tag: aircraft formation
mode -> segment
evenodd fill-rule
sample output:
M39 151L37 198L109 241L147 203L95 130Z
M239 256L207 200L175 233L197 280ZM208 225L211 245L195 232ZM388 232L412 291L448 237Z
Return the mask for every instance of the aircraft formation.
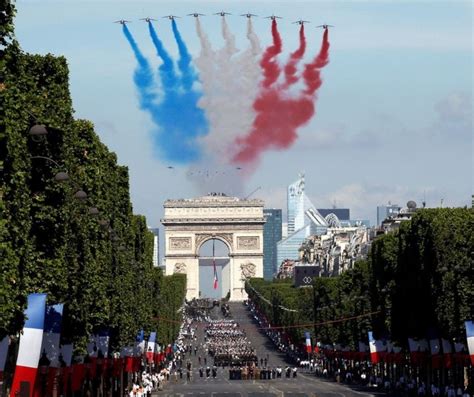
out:
M263 17L266 19L270 19L273 21L277 19L282 19L282 17L273 14L270 16ZM240 16L248 18L257 17L259 16L248 12L244 14L240 14ZM310 21L300 19L291 23L295 24L302 25L306 23L310 23ZM195 18L199 18L200 16L204 16L206 15L201 13L195 12L186 15L191 16ZM232 15L231 13L223 11L212 14L224 17L227 15ZM158 20L150 17L142 18L139 19L148 23L151 23L151 21L156 21ZM115 23L119 23L123 25L132 22L128 20L121 19L113 22ZM179 16L171 15L167 15L162 17L170 20L174 20L176 18L180 18ZM334 27L334 25L323 24L315 27L320 28L327 29L330 27Z

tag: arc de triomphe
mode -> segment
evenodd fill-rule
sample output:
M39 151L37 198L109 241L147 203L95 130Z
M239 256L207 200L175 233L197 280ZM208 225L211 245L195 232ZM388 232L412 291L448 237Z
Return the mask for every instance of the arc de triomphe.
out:
M229 249L230 273L229 287L231 300L245 300L244 280L249 277L263 277L263 226L265 222L263 214L263 201L256 199L245 200L220 194L210 194L210 195L192 199L167 200L164 205L164 217L161 221L165 228L165 258L166 274L181 273L187 273L187 299L197 298L199 294L199 250L204 243L211 239L218 239L225 243Z

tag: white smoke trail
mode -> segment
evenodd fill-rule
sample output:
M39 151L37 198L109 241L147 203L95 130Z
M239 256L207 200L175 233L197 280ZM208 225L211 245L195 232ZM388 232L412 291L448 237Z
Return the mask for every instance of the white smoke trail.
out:
M252 125L255 114L253 110L253 103L257 94L260 76L259 59L261 51L259 40L253 29L251 19L247 23L247 37L251 46L237 56L238 50L235 43L235 37L231 32L225 19L222 18L222 34L225 43L224 47L217 51L213 51L207 35L202 29L198 18L196 18L196 29L201 45L201 52L196 61L203 90L203 96L199 102L199 106L204 109L208 118L210 129L208 134L202 138L202 146L206 152L203 162L188 169L188 177L195 182L200 190L209 190L212 185L215 191L221 191L229 194L240 194L243 190L242 172L229 165L235 138L248 132Z
M222 163L229 160L232 147L237 136L245 134L251 126L255 115L252 106L257 93L260 71L258 60L261 51L258 38L253 31L251 20L248 18L247 35L250 42L250 48L244 51L236 57L233 56L238 52L235 43L235 37L231 32L225 19L222 17L222 33L225 43L224 47L215 53L213 59L205 58L216 65L212 76L203 76L211 71L202 61L201 75L203 80L211 80L209 84L203 84L204 94L201 104L209 118L210 126L210 132L203 140L203 145L209 149L210 153L218 158ZM204 46L201 55L204 59Z

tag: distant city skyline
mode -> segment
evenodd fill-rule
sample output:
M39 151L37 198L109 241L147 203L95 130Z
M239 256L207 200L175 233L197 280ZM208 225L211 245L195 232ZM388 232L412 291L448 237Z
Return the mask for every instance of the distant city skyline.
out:
M260 190L253 196L265 200L265 208L281 208L286 216L286 186L301 172L305 172L307 180L307 195L317 208L330 208L335 201L338 207L350 208L352 218L367 219L376 224L376 207L391 201L403 207L409 199L420 204L424 197L428 207L470 205L473 188L472 120L472 4L468 1L321 1L305 2L305 14L314 24L307 25L308 59L319 49L321 32L314 29L314 25L327 22L337 26L330 31L330 62L322 73L323 83L318 98L316 115L309 124L298 130L299 139L289 150L269 152L254 170L242 170L242 177L226 183L208 178L197 184L188 178L193 169L223 170L219 164L202 163L192 168L173 167L153 155L150 142L150 119L139 108L133 80L135 61L118 25L111 22L121 18L131 19L130 29L147 56L157 65L145 24L137 19L162 12L183 15L195 10L196 4L184 1L161 2L159 8L151 1L53 1L17 0L16 37L25 51L42 54L49 53L66 56L70 69L70 83L75 117L93 120L101 140L117 153L119 163L129 167L131 194L135 212L145 214L150 227L160 226L164 200L200 196L207 189L245 196L259 186ZM286 18L278 22L284 45L281 63L297 46L297 29L290 22L300 18L300 7L294 7L294 2L271 3L267 1L245 2L225 1L225 9L234 14L245 12L249 6L255 14L264 15L276 12ZM179 19L177 23L194 60L199 55L200 49L192 17ZM219 18L208 16L201 20L215 50L222 47ZM248 49L243 18L231 16L226 18L240 50ZM173 55L177 53L168 20L160 20L155 25L160 36ZM268 20L256 18L253 26L263 49L271 42ZM212 14L222 3L203 1L197 5L203 14Z

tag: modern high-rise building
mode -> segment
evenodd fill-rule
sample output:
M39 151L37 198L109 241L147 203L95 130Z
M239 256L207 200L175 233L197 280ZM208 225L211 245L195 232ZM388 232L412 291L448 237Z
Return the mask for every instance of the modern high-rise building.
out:
M328 223L311 202L305 193L305 184L304 175L300 175L298 179L287 187L287 210L287 227L288 233L287 237L278 242L277 247L277 267L286 259L294 260L298 258L298 251L303 241L311 235L324 233L327 229Z
M265 220L263 235L263 255L264 279L271 280L278 269L277 256L277 244L282 238L282 209L264 209L263 213Z
M298 179L287 187L287 226L288 236L305 226L309 222L306 218L306 211L313 209L317 212L317 211L305 193L305 182L304 175L301 173ZM318 219L318 222L324 224L324 219Z
M159 229L157 228L149 228L150 231L154 234L153 247L153 266L158 268L159 264Z
M402 208L399 205L395 204L391 204L389 201L388 205L377 206L377 226L380 227L383 221L388 218L392 216L395 216L399 214Z

